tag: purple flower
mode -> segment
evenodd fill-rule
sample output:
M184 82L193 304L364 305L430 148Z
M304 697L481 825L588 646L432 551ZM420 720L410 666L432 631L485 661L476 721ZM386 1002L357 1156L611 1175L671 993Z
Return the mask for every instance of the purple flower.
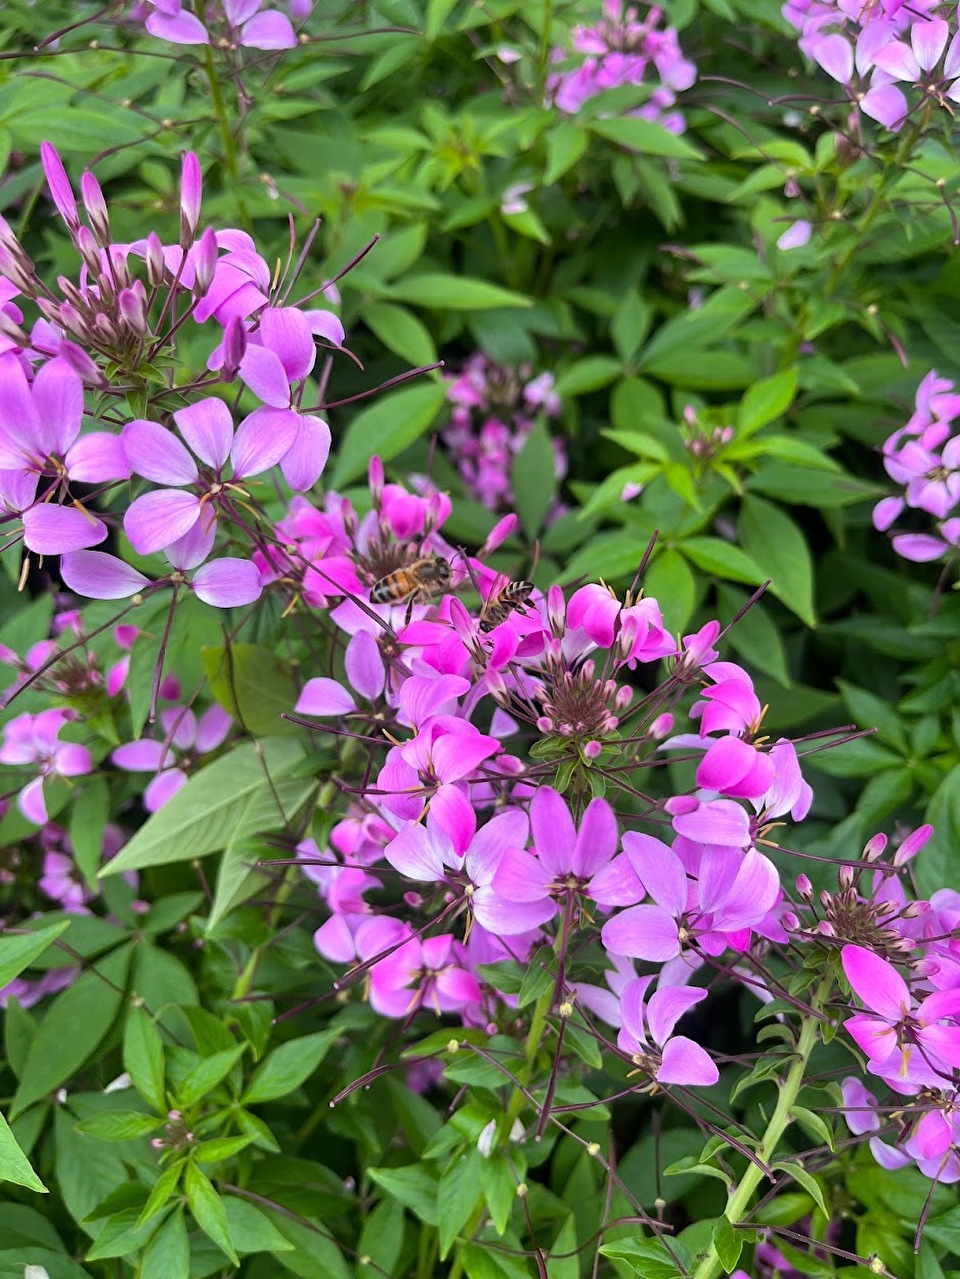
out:
M189 771L196 767L200 758L223 744L232 724L232 718L221 707L214 705L207 709L198 719L189 707L169 707L161 712L160 719L165 735L163 741L146 738L120 746L111 754L111 761L118 767L128 771L156 773L144 791L143 802L147 812L156 812L186 784Z
M654 977L649 976L630 981L621 994L621 1011L622 1023L617 1042L620 1049L630 1055L632 1061L659 1083L696 1086L708 1086L718 1082L719 1073L715 1064L703 1048L687 1037L673 1035L674 1026L683 1015L708 995L705 989L672 986L657 990L645 1001L645 994Z
M135 550L142 555L166 549L199 527L212 540L220 511L235 517L236 502L247 496L240 482L273 467L289 449L295 437L295 424L285 420L268 424L253 413L241 423L235 434L230 410L219 398L202 399L173 415L178 428L201 466L172 432L152 421L138 420L128 423L123 432L123 446L133 472L158 484L182 486L161 488L136 498L124 516L124 528ZM224 477L229 462L230 480Z
M369 995L371 1006L384 1016L403 1018L422 1008L432 1009L437 1015L461 1010L480 1001L481 991L476 977L464 966L465 954L462 946L449 934L422 939L412 938L370 968Z
M777 248L785 251L805 246L810 240L812 233L812 224L807 220L801 219L793 223L780 236L776 242Z
M44 779L55 777L67 778L87 774L93 770L93 760L86 746L57 740L66 723L76 718L75 712L65 709L49 709L34 715L26 713L11 720L5 727L3 744L0 748L0 763L19 767L28 766L38 774L19 793L17 803L24 817L40 826L48 821L43 791Z
M960 1025L955 1024L960 1011L960 989L936 992L923 998L916 1007L906 982L887 960L861 946L846 945L841 952L843 968L851 985L869 1012L856 1014L844 1023L845 1029L867 1056L869 1071L901 1084L936 1086L951 1077L951 1071L960 1066Z
M731 936L758 926L780 895L779 877L771 861L753 849L741 854L738 849L704 848L696 877L689 881L684 863L674 850L653 837L629 831L623 837L624 850L636 874L655 904L634 905L607 920L600 934L605 949L618 954L660 962L678 957L692 941L709 954L718 955L725 949Z

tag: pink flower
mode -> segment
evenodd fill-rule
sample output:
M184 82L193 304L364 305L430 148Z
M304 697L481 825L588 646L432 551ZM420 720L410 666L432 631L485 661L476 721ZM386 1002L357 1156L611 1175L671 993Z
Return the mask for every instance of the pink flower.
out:
M960 1027L955 1023L960 1011L960 990L937 992L924 998L915 1006L906 982L888 961L860 946L846 945L840 953L843 967L850 984L869 1012L856 1014L845 1022L845 1029L869 1058L868 1070L901 1084L936 1086L951 1077L951 1071L960 1066Z
M110 759L118 767L129 771L157 773L144 790L143 802L147 812L156 812L186 784L189 771L196 767L200 758L214 750L224 742L233 720L221 707L214 705L207 709L198 719L189 707L169 707L161 712L160 719L165 735L164 741L146 738L117 747Z
M67 722L76 718L76 712L64 709L49 709L34 715L26 713L11 720L5 727L3 744L0 748L0 763L19 767L30 766L38 775L20 791L17 801L19 809L27 819L39 825L45 824L48 819L43 790L44 779L58 777L67 778L87 774L93 770L93 760L86 746L59 741L59 735Z
M812 233L812 224L807 220L802 219L796 221L781 234L776 243L777 248L785 251L805 246L810 241Z
M716 1065L702 1047L685 1036L673 1036L674 1025L683 1015L707 996L707 990L672 986L657 990L645 1002L645 994L654 977L649 976L630 981L621 994L622 1025L618 1035L617 1046L659 1083L698 1086L708 1086L717 1082L719 1075Z
M449 934L422 939L412 938L371 967L369 993L371 1007L385 1016L404 1018L423 1008L430 1008L437 1014L460 1011L480 1001L481 991L476 977L464 965L464 948Z

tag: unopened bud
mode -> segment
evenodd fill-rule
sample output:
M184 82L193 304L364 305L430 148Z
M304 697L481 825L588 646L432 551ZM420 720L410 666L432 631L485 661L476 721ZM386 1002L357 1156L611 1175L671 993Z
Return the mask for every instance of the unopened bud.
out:
M91 335L90 330L84 318L75 306L68 302L64 302L57 308L54 303L51 309L52 314L48 314L42 304L44 300L38 298L38 305L51 320L74 335L81 341L88 341Z
M556 585L551 585L547 593L547 610L548 622L553 636L559 639L564 635L566 627L566 604L561 588Z
M665 739L672 732L674 725L674 717L672 713L666 712L656 717L652 722L647 730L647 736L653 740L658 741Z
M247 348L248 337L243 319L238 315L231 315L225 327L222 348L223 360L221 371L222 376L228 381L233 381L236 377Z
M81 194L91 229L99 244L105 248L111 241L108 209L99 183L92 173L88 171L81 176Z
M602 743L595 740L590 740L582 748L582 752L585 757L590 760L594 760L598 758L602 752L603 748Z
M136 290L130 288L122 290L118 299L119 311L124 322L134 335L139 338L145 336L147 329L146 318L143 300Z
M887 836L881 833L876 834L865 844L862 855L864 860L868 862L874 862L882 855L886 848L887 844Z
M795 886L797 894L801 899L810 902L813 898L813 890L810 878L805 874L801 873L796 877Z
M104 313L99 313L95 316L93 326L95 335L101 340L114 345L118 340L119 335L116 328L112 321Z
M88 385L104 388L108 385L100 370L88 353L71 341L63 340L60 347L59 355Z
M838 882L841 889L845 891L853 886L855 878L855 868L849 864L842 864L838 873Z
M794 913L790 911L784 911L781 915L781 922L784 928L789 932L799 931L800 925L799 917Z
M75 197L68 177L58 153L50 142L43 141L40 148L41 162L45 173L50 194L61 216L73 235L80 225Z
M481 556L489 555L498 548L514 532L518 525L518 517L512 513L500 519L487 536L480 551Z
M31 273L26 267L20 256L13 253L5 246L0 246L0 275L10 281L21 292L29 296L34 296L35 291L31 278Z
M189 151L182 154L181 189L180 245L185 251L193 244L200 218L202 195L202 172L196 153Z
M164 256L162 243L156 233L152 231L147 236L145 257L147 268L147 278L151 287L158 288L163 285L166 275L166 264Z
M30 340L23 330L4 310L0 309L0 335L22 348L30 347Z
M216 268L218 251L217 246L216 234L213 229L208 227L201 236L195 247L194 259L195 271L195 281L193 289L194 296L198 298L204 297L212 284Z
M617 690L614 700L616 709L621 712L629 706L633 698L633 690L630 686L624 685Z
M930 902L922 900L908 903L904 908L902 912L902 917L907 918L916 918L924 915L932 909Z
M385 481L385 475L382 461L379 456L375 455L370 458L368 469L368 482L374 506L379 508Z

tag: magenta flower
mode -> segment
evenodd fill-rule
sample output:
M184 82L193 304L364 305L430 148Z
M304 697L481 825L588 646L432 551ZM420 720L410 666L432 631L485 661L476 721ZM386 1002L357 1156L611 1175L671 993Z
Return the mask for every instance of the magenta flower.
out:
M48 819L43 790L44 779L55 777L67 778L87 774L94 768L90 751L83 745L59 741L59 736L66 723L76 718L76 713L66 709L49 709L34 715L25 712L5 725L3 743L0 747L0 764L32 768L38 774L18 794L17 805L27 819L39 825L45 824Z
M781 889L777 871L770 860L752 848L746 854L730 848L704 848L696 878L689 879L684 863L673 849L653 837L629 831L623 837L624 850L653 904L634 905L612 917L601 929L601 943L610 952L662 963L675 958L692 942L712 956L720 954L729 945L730 935L749 930L760 923L777 900Z
M164 740L144 738L118 747L111 755L111 760L118 768L135 772L152 772L156 774L144 791L143 802L147 812L156 812L186 784L189 772L198 765L200 758L219 747L226 738L232 724L232 718L219 705L212 705L198 719L189 707L169 707L161 712L160 719L165 735Z
M841 960L849 982L869 1012L856 1014L845 1022L844 1027L867 1056L869 1071L901 1084L938 1086L951 1077L951 1071L960 1066L960 1026L955 1024L960 1011L960 989L937 992L924 998L915 1006L906 982L888 961L860 946L846 945L841 952Z
M708 995L705 989L672 986L657 990L645 1001L645 994L654 977L648 976L631 981L624 989L621 996L622 1023L617 1042L620 1049L630 1055L632 1061L659 1083L696 1086L710 1086L718 1081L719 1073L715 1064L703 1048L685 1036L673 1036L674 1026L683 1015Z
M201 466L173 433L157 423L138 419L125 425L122 444L133 472L153 482L178 487L165 487L136 498L124 516L124 528L136 552L144 555L166 549L199 526L208 537L215 533L218 513L234 514L234 503L247 495L239 483L274 466L289 449L295 437L295 425L287 420L271 423L259 421L255 412L247 417L234 434L231 412L221 400L207 397L173 414L178 428ZM224 477L229 462L230 480Z
M596 879L615 856L618 844L618 831L614 811L604 799L594 798L585 810L578 832L566 802L550 787L540 787L534 796L530 812L534 852L512 847L506 850L493 877L491 885L494 894L508 902L522 904L530 908L530 919L540 924L557 912L557 901L576 900L581 896L597 901Z
M481 1000L479 980L464 965L465 955L462 945L451 935L441 935L423 939L412 938L371 967L369 993L371 1006L384 1016L404 1018L423 1008L429 1008L438 1014L459 1011Z
M189 546L197 527L165 552L174 569L166 580L190 587L202 602L218 608L238 607L254 602L263 591L258 568L251 561L230 557L223 557L204 563L210 544ZM119 599L134 595L155 584L143 574L115 556L93 551L79 551L62 556L60 571L65 584L79 595L94 599Z
M226 43L264 50L276 50L296 47L297 39L289 18L277 10L260 11L262 0L223 0L225 27L222 38ZM146 17L145 26L150 34L174 44L210 44L210 36L206 27L198 16L183 8L182 0L147 0L154 10Z

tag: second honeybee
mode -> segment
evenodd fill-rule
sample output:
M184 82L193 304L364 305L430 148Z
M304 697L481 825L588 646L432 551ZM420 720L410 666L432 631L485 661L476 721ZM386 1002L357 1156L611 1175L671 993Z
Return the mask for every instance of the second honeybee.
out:
M480 630L485 633L489 632L506 620L512 611L525 609L530 596L534 589L533 584L527 581L508 582L500 589L492 593L484 603L479 619Z

